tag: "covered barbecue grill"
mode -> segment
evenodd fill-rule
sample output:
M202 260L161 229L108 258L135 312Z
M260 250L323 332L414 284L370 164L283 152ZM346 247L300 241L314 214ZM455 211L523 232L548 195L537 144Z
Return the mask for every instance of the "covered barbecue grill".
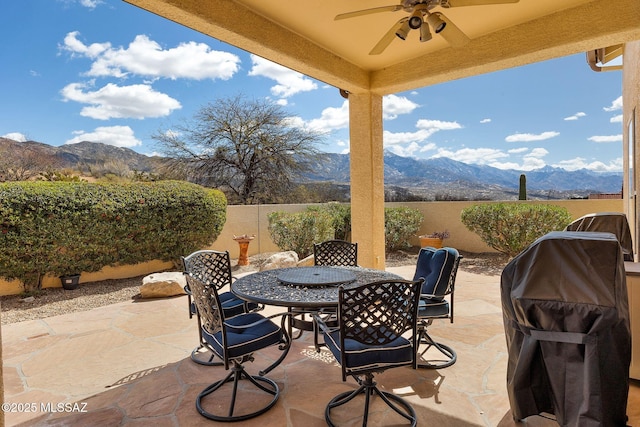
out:
M631 347L628 302L622 249L612 233L563 231L549 233L538 240L512 260L504 269L501 279L501 293L504 323L509 357L507 371L507 386L513 418L517 420L544 413L554 414L561 426L625 426Z
M575 220L566 227L565 231L581 231L604 232L615 234L622 248L625 261L634 261L634 256L632 239L629 225L625 214L618 212L599 212L585 215Z

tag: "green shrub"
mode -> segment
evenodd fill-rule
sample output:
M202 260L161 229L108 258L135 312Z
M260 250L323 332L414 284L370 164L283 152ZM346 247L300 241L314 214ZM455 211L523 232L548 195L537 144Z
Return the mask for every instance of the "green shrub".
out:
M334 202L330 202L317 206L311 206L306 209L309 211L322 211L328 213L332 219L332 225L334 229L334 238L341 240L350 241L351 231L351 208L349 204L338 203Z
M475 205L464 209L461 213L461 220L466 227L477 234L487 245L500 252L512 257L518 254L529 245L538 238L550 232L564 229L571 222L571 216L566 208L552 205L520 203L514 204L493 203Z
M300 258L304 258L313 253L313 243L334 239L333 219L328 212L318 209L295 213L279 212L274 212L268 215L268 229L272 240L281 250L290 251L295 251Z
M387 252L404 248L410 247L410 239L416 235L424 218L422 214L419 210L405 207L397 207L393 208L385 208L385 247Z
M98 271L107 266L135 264L156 259L177 262L180 256L209 245L218 237L226 219L226 199L222 193L184 182L165 181L156 183L114 184L94 184L79 182L17 182L0 184L0 276L10 279L19 278L25 285L25 291L39 290L41 278L44 274L60 275Z

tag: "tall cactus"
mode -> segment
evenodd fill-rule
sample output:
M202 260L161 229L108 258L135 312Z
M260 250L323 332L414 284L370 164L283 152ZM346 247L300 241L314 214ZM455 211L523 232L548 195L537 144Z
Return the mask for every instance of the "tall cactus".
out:
M527 200L526 183L526 175L521 173L519 181L519 200Z

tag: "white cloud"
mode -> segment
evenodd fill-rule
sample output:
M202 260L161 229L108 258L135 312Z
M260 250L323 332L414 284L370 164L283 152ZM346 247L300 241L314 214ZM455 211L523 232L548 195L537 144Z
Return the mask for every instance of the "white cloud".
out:
M426 140L433 134L437 131L433 129L429 130L425 129L421 129L414 132L397 132L383 131L383 139L385 148L395 145L402 144L415 143L422 142Z
M446 157L458 161L466 163L484 165L488 165L500 159L503 159L510 156L499 149L489 148L464 148L459 150L453 151L445 149L438 149L438 153L432 157Z
M27 139L25 135L21 133L17 132L12 132L1 136L3 138L5 138L13 140L19 142L23 142L27 141Z
M531 134L527 133L525 134L517 133L506 137L504 141L511 142L525 142L546 140L554 137L559 135L559 132L552 131L548 131L540 134Z
M173 110L181 108L181 103L167 95L153 90L151 86L142 84L126 86L121 86L111 83L95 91L91 91L86 85L79 83L72 83L63 88L61 92L64 101L74 101L84 104L89 104L90 106L83 107L80 114L83 116L101 120L107 120L113 118L131 118L142 119L150 117L160 117L169 115Z
M441 130L449 130L460 129L463 127L459 123L455 122L449 122L437 120L419 119L416 124L416 127L420 129L425 129L438 131Z
M481 122L479 123L484 124L489 123L493 120L489 118L486 118L479 121Z
M405 97L401 97L392 94L383 97L383 118L386 120L391 120L396 119L398 115L405 114L409 114L413 112L419 105Z
M620 135L597 136L593 136L588 138L588 140L593 142L600 143L621 142L623 138L623 134L618 134Z
M311 129L316 131L325 132L333 130L348 128L349 124L349 107L348 102L346 99L340 107L328 107L323 110L320 118L311 120L305 124L306 126ZM301 123L302 119L300 119Z
M93 9L99 5L103 3L103 1L101 0L79 0L80 5L88 8Z
M271 88L271 92L274 96L286 98L301 92L306 92L314 90L318 88L317 84L314 81L302 74L260 57L255 55L251 55L251 59L253 64L252 68L247 75L252 76L262 76L276 81L278 84Z
M526 152L528 152L530 148L524 147L521 148L517 148L508 150L507 152L511 154L518 154Z
M608 112L620 110L622 110L623 106L623 103L622 96L620 96L612 102L612 104L608 107L604 107L603 109Z
M177 79L182 78L199 80L208 79L230 79L238 71L240 60L238 56L227 52L211 50L209 46L203 43L185 42L174 48L164 49L156 42L150 39L145 35L139 35L125 48L121 47L115 48L109 43L94 43L88 46L78 40L79 32L75 31L67 34L60 49L68 52L75 56L82 56L95 60L86 75L98 77L126 77L129 73L144 77Z
M618 115L611 117L610 122L613 123L621 123L623 119L623 115L621 114L619 115Z
M413 157L417 152L421 152L423 147L419 143L413 142L407 145L403 146L399 145L391 145L387 150L397 155L405 157Z
M93 132L77 131L74 132L77 136L65 142L65 144L72 144L84 141L98 142L119 147L133 147L142 145L141 141L135 138L133 130L128 126L110 126L106 127L97 127Z
M565 121L573 121L577 120L581 117L587 116L585 115L587 114L583 112L579 112L571 116L567 117L564 118Z
M600 161L587 162L584 158L579 157L572 159L558 162L552 166L565 169L571 171L582 169L586 169L597 172L621 172L623 169L623 163L622 158L617 158L606 164Z

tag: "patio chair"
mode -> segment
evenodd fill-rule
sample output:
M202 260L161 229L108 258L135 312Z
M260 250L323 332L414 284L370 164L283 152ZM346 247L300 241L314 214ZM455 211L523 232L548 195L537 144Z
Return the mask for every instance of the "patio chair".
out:
M201 250L181 258L185 275L190 273L195 277L209 285L214 285L217 291L229 284L235 279L232 275L229 253L210 250ZM202 334L200 316L193 298L192 291L187 283L184 289L188 296L188 302L189 318L196 316L198 322L199 344L191 353L191 359L198 364L209 366L222 366L222 361L214 361L216 355L207 351ZM258 305L254 303L248 303L236 297L230 291L219 293L226 319L243 313L257 309Z
M600 212L585 215L575 220L566 227L564 231L579 231L602 232L607 232L615 235L622 248L624 257L624 261L634 261L634 255L632 239L629 225L625 214L617 212Z
M353 243L341 240L330 240L315 244L314 245L314 264L318 266L357 266L357 243Z
M196 399L196 408L201 415L215 421L229 422L245 420L258 416L273 407L279 396L279 386L272 380L260 375L249 375L242 364L253 360L253 353L270 346L290 343L284 327L275 324L271 319L279 314L267 317L255 312L243 313L230 318L226 317L223 301L218 293L216 284L203 282L192 272L186 274L187 283L191 290L194 302L201 320L201 330L204 346L222 360L225 368L229 373L224 379L214 382L199 393ZM246 395L242 398L241 408L251 407L262 400L253 390L246 390L252 385L268 395L268 402L255 411L239 413L235 410L239 392ZM226 413L215 413L204 408L203 404L206 397L222 389L227 382L233 384L230 396L211 398L209 407L216 408L216 412L223 412L227 409ZM249 383L244 387L239 383L246 379Z
M427 329L432 324L434 319L449 319L453 324L454 316L454 293L457 270L462 257L456 249L448 247L438 249L430 247L421 248L419 253L413 280L424 279L420 299L418 315L418 367L435 369L449 367L457 361L457 354L451 347L436 341L429 335ZM439 352L429 351L433 348ZM434 358L434 354L439 358Z
M396 280L394 281L379 281L347 289L343 286L339 287L338 327L332 328L326 325L320 316L314 316L323 331L327 346L341 366L343 382L351 375L360 386L354 391L348 391L335 396L328 404L325 411L325 420L330 427L335 425L330 413L333 409L346 404L362 394L364 399L363 427L367 424L371 398L374 394L380 397L382 401L414 426L417 424L415 411L407 401L391 393L378 388L374 379L374 374L392 368L411 365L415 370L416 355L415 348L416 343L417 313L420 289L423 280L415 281ZM411 335L408 339L402 335L411 330ZM345 407L344 411L352 412Z
M314 265L319 266L334 266L357 267L357 244L342 240L330 240L314 244ZM335 314L334 310L325 309L324 321L331 326L336 326ZM317 351L320 351L319 334L317 325L313 325L314 335L314 345ZM308 322L305 318L306 314L302 313L299 319L292 317L292 322L296 325L303 325ZM302 328L296 337L299 338L302 333ZM295 308L291 308L292 312L299 311Z

